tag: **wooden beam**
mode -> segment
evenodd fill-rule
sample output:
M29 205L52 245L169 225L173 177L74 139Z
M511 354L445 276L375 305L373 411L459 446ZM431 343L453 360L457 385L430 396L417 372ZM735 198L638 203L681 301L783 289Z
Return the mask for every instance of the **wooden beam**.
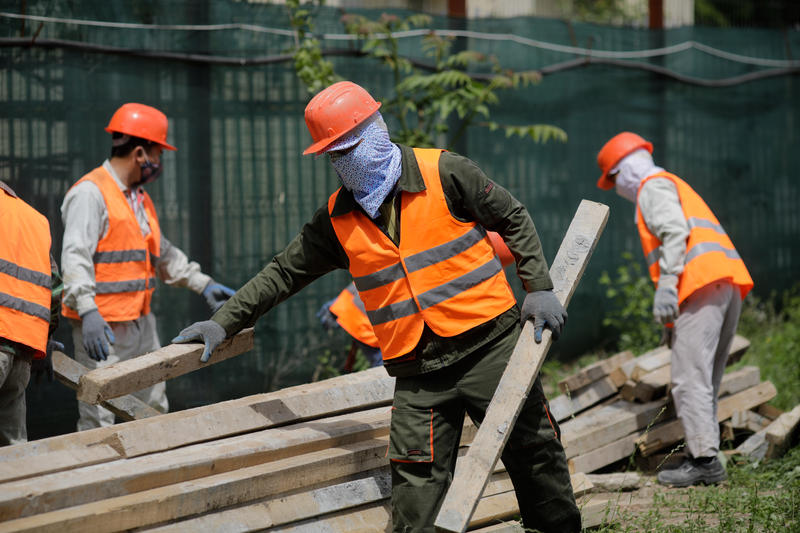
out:
M162 487L11 520L0 522L0 533L21 532L56 533L95 531L117 531L153 525L230 506L242 504L274 494L279 494L344 476L373 469L387 464L386 452L388 438L368 440L270 462Z
M273 392L254 395L141 420L33 441L28 443L0 448L0 462L26 457L31 458L56 451L70 450L77 458L81 450L100 444L113 446L121 456L128 458L268 428L342 413L372 408L391 404L395 379L387 375L384 368L378 367L313 383L294 386ZM76 461L75 467L84 464Z
M385 437L389 431L389 406L380 408L282 427L164 452L72 471L69 476L60 474L34 477L4 484L0 494L0 519L6 520L101 500L197 479L369 439Z
M163 414L133 395L126 395L118 398L107 400L99 404L112 412L122 420L127 421L146 418ZM52 356L53 367L56 378L70 389L77 390L80 378L89 371L89 369L60 351L53 351Z
M782 456L791 445L796 438L800 424L800 404L790 411L782 414L768 426L765 431L765 437L769 444L766 455L767 458L774 458Z
M252 349L254 345L254 335L253 328L247 328L221 343L212 355L209 363L201 363L199 359L204 349L203 344L196 343L182 344L171 344L149 353L130 359L92 370L80 378L77 396L80 401L97 404L103 401L132 393L145 388L227 359Z
M666 409L664 401L656 401L643 404L630 403L623 400L619 400L592 413L591 416L583 415L567 421L561 425L562 441L568 459L585 454L648 426L656 418L663 415Z
M524 325L523 330L471 447L461 464L457 466L453 481L446 495L435 522L435 527L448 531L460 532L465 531L490 474L499 457L542 364L551 343L551 331L545 330L540 345L533 342L533 324L529 321ZM554 284L554 291L563 305L567 306L587 265L592 253L608 219L608 207L603 204L582 200L550 269L550 274Z
M558 385L563 394L569 392L573 394L583 387L588 385L611 374L615 370L621 367L624 363L634 358L633 353L629 351L624 351L596 362L585 367L575 374L561 380Z
M571 458L567 461L570 473L582 472L587 473L593 472L621 460L632 457L636 450L636 440L641 436L642 432L638 431L582 454Z
M596 403L617 393L618 389L612 378L607 376L592 383L569 395L565 394L560 395L549 402L551 415L555 417L558 422L562 421L596 404Z

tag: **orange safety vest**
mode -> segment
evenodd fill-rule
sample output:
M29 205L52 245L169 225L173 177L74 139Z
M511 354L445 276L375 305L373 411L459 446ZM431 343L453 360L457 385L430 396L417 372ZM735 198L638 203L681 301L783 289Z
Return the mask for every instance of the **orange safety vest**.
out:
M498 316L512 307L516 302L501 265L483 227L473 222L462 222L454 218L448 209L437 166L442 150L414 148L414 152L426 189L417 193L402 192L400 218L400 242L398 246L363 213L355 210L341 216L330 216L333 228L350 261L350 271L386 361L405 355L415 348L426 324L438 335L446 337L455 336ZM341 188L329 197L328 208L331 214Z
M35 351L34 358L41 359L45 357L50 321L51 289L51 264L50 257L51 237L49 223L45 217L23 201L0 187L0 208L3 236L0 240L0 337L28 346Z
M155 286L155 265L160 253L160 229L154 205L148 194L144 193L143 203L151 231L149 235L144 236L131 206L115 180L105 168L99 167L75 182L91 181L101 190L108 213L108 231L99 241L93 257L95 273L95 302L101 315L106 321L113 322L134 320L150 312L150 305ZM79 318L76 311L64 305L63 310L64 316L75 319Z
M355 286L351 282L339 295L330 307L330 312L335 315L340 326L350 335L357 340L367 345L375 348L379 347L379 343L367 316L365 306L359 297Z
M683 211L690 231L687 241L684 269L679 278L678 289L678 301L682 302L695 291L715 281L727 279L739 287L743 299L753 286L753 280L730 239L711 210L697 193L685 182L675 175L667 172L659 172L642 180L639 187L639 193L648 180L656 178L668 178L675 184ZM639 211L637 202L636 220L643 249L651 279L657 287L660 274L659 262L661 241L651 233Z

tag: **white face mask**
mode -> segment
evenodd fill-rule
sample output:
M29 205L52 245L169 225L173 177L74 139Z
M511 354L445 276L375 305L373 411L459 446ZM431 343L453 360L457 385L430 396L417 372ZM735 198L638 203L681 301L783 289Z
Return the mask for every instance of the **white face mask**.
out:
M661 168L654 165L651 154L646 149L640 149L633 152L621 160L615 168L610 171L610 175L616 173L615 184L616 192L622 197L632 202L636 202L637 195L640 183L644 178L662 170Z

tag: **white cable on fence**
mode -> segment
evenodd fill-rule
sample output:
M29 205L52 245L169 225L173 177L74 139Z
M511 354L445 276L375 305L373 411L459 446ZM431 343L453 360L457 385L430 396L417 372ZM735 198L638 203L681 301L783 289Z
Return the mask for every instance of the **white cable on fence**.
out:
M575 55L611 59L631 59L656 57L670 55L692 49L730 61L758 66L787 68L800 67L800 60L785 60L753 57L727 52L692 40L665 47L651 49L623 51L599 50L563 45L532 39L509 33L492 33L463 30L418 29L395 32L390 35L394 38L420 37L434 33L441 36L462 37L484 40L509 41L535 48ZM157 25L62 18L0 12L0 17L45 22L125 29L196 31L241 30L295 37L296 31L239 23L204 25ZM318 37L327 40L339 40L354 41L364 37L347 34L323 34Z

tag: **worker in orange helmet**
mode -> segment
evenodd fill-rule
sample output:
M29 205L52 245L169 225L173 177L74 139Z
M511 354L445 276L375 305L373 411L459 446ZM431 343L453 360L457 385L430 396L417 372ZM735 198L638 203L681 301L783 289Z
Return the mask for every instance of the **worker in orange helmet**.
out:
M50 338L58 325L60 310L61 280L56 263L51 254L51 234L48 220L32 207L19 198L9 186L0 181L0 209L3 237L0 241L0 446L27 442L25 391L32 373L38 382L44 374L52 382L54 378L52 363L52 349L64 349L62 344Z
M235 291L214 281L162 234L154 204L142 186L158 178L162 170L161 157L163 150L177 150L167 141L168 119L160 110L138 103L126 103L114 113L106 129L111 135L111 156L101 165L79 179L66 194L61 209L65 228L62 253L62 267L64 274L63 315L71 320L76 360L91 369L141 355L160 348L155 319L150 307L157 277L171 286L186 287L203 296L213 312ZM78 431L114 424L114 414L102 407L79 402ZM137 392L136 396L163 413L169 410L165 384L161 383Z
M633 132L622 132L610 139L598 153L597 161L602 173L596 185L602 189L615 189L619 195L636 204L635 220L651 278L656 287L652 310L655 320L668 328L672 351L671 366L672 395L684 430L689 456L678 468L660 471L657 479L663 484L677 486L718 483L728 478L724 466L719 460L719 427L717 417L718 394L731 343L737 327L743 299L753 286L753 281L729 237L713 213L699 195L681 178L654 165L652 144Z
M349 270L381 350L385 370L396 379L388 453L392 471L392 519L394 531L433 531L433 524L453 475L465 413L480 424L521 331L521 321L533 320L535 342L540 342L545 326L558 338L567 315L554 291L535 226L524 206L469 159L443 150L411 148L392 143L377 102L365 89L347 80L331 85L314 96L305 109L305 119L313 141L304 154L326 154L342 184L292 242L229 300L209 321L194 323L182 331L172 342L204 341L205 345L203 361L223 339L254 323L260 316L322 275L339 268ZM537 377L501 457L514 485L524 526L546 532L577 533L582 527L558 430ZM520 278L528 293L520 310L486 230L497 231L513 253Z

